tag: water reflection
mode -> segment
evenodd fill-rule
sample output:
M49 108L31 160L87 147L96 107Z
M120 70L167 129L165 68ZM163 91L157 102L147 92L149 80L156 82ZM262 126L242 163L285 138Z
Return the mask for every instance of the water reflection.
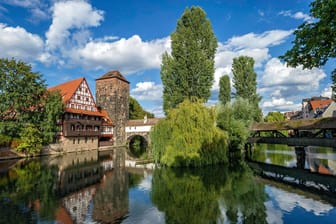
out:
M286 145L268 144L257 144L254 151L252 156L252 160L266 163L288 167L297 167L297 161L295 152L294 148ZM304 168L309 170L315 172L323 174L336 175L336 153L335 149L324 147L315 147L311 146L304 148L305 154Z
M223 223L229 221L232 223L266 223L266 210L264 203L266 196L263 185L257 184L250 170L242 162L239 167L232 169L225 167L209 167L202 169L185 170L171 169L167 169L155 170L153 177L151 195L153 203L157 206L159 210L165 212L165 223Z
M48 157L26 161L18 161L14 166L12 162L7 168L0 164L1 169L0 178L0 223L141 223L303 223L333 223L336 216L336 199L333 192L330 196L334 201L316 196L316 192L312 193L277 181L256 177L252 170L241 160L232 160L231 166L217 166L198 169L168 169L164 168L151 171L143 169L128 168L123 165L123 154L109 153L103 159L93 152L87 153L71 154L61 157ZM328 179L318 181L336 189L333 177L324 175ZM308 178L305 169L300 173L295 172L298 177ZM278 160L269 155L263 158L272 158L272 161L285 162L290 158ZM314 153L316 159L323 159L321 155ZM332 167L331 163L322 163L327 167ZM275 148L276 153L282 151ZM311 180L305 179L308 184Z

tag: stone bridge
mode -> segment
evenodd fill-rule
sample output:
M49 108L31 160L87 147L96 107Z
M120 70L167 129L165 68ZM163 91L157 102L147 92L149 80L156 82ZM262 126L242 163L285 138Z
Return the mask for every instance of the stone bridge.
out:
M150 145L151 141L150 140L150 131L153 126L159 121L159 118L154 118L148 119L145 117L144 119L136 120L129 120L125 128L126 136L126 144L128 145L135 136L140 136L145 140L147 145Z

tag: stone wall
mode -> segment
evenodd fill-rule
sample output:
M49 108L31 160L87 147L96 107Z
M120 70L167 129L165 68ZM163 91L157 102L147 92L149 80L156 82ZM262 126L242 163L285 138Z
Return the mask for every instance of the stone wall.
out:
M122 77L120 73L116 71L113 71L96 80L96 99L97 105L106 110L109 116L112 120L114 127L113 134L114 132L114 141L116 145L125 145L126 141L125 127L129 117L129 98L130 90L128 81Z
M61 146L64 152L74 152L90 150L98 149L98 137L96 136L92 136L94 137L68 137L64 138L61 140L62 144L62 146Z

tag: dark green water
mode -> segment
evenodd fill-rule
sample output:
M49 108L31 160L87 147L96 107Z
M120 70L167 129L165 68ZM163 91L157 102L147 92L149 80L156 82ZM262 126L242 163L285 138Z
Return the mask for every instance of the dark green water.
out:
M118 159L107 156L101 157L94 153L85 153L68 155L63 157L46 157L35 160L0 162L0 223L148 223L152 224L159 223L306 223L335 223L336 217L336 209L333 200L327 200L319 195L282 183L257 177L249 167L243 162L236 162L229 166L218 166L199 169L164 169L148 170L133 168L129 168L118 165ZM283 164L292 158L280 159Z

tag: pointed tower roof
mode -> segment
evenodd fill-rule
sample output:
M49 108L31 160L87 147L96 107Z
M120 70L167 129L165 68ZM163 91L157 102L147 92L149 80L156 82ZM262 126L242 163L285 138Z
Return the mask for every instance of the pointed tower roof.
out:
M104 74L104 75L97 79L95 80L101 80L105 79L116 78L126 82L129 83L129 82L119 71L115 70L111 71L110 71Z
M77 79L63 83L53 87L49 88L48 91L59 90L61 93L62 97L62 101L65 103L67 103L75 93L78 88L80 85L85 79L86 78L82 77Z

